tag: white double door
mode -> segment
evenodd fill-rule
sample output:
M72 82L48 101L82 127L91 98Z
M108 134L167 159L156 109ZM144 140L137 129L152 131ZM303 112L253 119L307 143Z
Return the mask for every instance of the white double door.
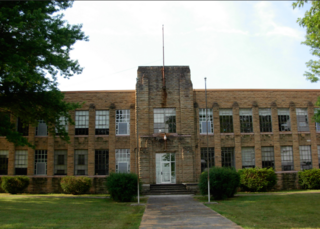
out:
M160 154L156 154L156 183L159 184L165 184L176 183L175 155L174 153L158 153Z

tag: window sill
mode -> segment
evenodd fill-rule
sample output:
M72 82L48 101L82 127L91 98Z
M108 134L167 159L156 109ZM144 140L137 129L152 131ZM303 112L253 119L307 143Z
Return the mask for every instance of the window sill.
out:
M279 134L292 134L292 132L290 131L282 132L284 131L280 132L279 130Z
M273 135L273 132L260 132L261 135Z
M251 134L251 132L249 133L240 133L240 135L254 135L253 131Z
M234 135L234 133L220 133L220 135Z
M44 137L48 137L48 135L44 136L39 136L35 135L35 137L43 138Z
M95 137L109 137L109 135L95 135Z
M207 133L200 133L200 135L205 136L207 135ZM210 135L214 135L214 133L208 133L209 136Z
M116 137L123 137L121 136L125 137L130 136L130 134L126 134L122 135L117 134Z
M88 137L90 135L74 135L74 137Z

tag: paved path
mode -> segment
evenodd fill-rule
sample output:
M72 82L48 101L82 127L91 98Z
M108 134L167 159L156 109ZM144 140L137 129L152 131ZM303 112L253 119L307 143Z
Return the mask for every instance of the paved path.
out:
M140 225L140 229L159 228L211 228L236 229L240 229L242 228L226 218L207 207L201 203L194 200L192 196L180 195L182 196L149 196L148 202Z

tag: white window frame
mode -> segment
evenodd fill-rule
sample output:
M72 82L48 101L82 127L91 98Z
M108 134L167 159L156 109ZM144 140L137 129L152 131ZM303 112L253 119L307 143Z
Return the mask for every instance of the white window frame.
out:
M154 133L157 134L162 132L163 133L175 133L177 132L176 125L176 109L174 108L155 108L153 109L154 117ZM168 122L170 118L171 117L175 117L175 118L174 122ZM170 125L174 125L174 131L171 131L172 127L170 130Z
M116 110L116 120L115 118L116 126L116 135L130 135L130 110ZM127 125L127 129L126 133L122 134L119 133L120 129L120 125L124 123L128 124Z
M199 122L200 134L205 134L207 133L206 128L207 130L207 126L209 126L208 134L213 134L214 127L213 124L213 109L207 109L207 111L206 113L206 109L199 109ZM208 124L207 121L206 116L208 113Z
M127 163L127 173L130 173L130 149L117 149L115 150L116 160L116 173L119 173L119 163Z
M109 129L109 110L96 110L95 124L95 128L96 130L99 129Z

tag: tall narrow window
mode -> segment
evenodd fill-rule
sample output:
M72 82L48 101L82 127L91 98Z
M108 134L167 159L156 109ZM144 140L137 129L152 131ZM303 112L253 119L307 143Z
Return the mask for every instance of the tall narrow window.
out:
M108 175L109 168L108 167L109 155L109 151L107 150L95 150L95 175Z
M200 129L200 133L204 134L205 133L213 133L213 111L212 109L208 109L206 113L206 109L199 109L199 113ZM208 119L206 119L206 115L208 115ZM208 120L208 124L207 122ZM208 128L208 132L207 130Z
M311 146L299 146L300 154L300 160L301 170L303 170L312 169L312 161L311 150Z
M34 174L37 175L46 175L47 173L47 150L35 150L35 169Z
M23 135L24 136L28 136L28 134L29 126L23 123L19 117L17 120L17 131Z
M0 150L0 175L7 175L8 173L8 159L9 151L7 150Z
M74 166L75 171L75 175L87 175L88 167L88 151L86 150L75 150L75 155L74 160L75 158L75 168Z
M54 175L67 175L67 150L57 150L55 151L54 152Z
M220 132L223 133L233 133L233 114L232 109L221 109L219 110L220 128Z
M241 109L239 110L240 124L240 129L241 133L249 133L253 132L252 117L252 110L250 109Z
M210 168L214 166L215 166L214 149L213 147L209 147L207 153L207 148L201 148L201 172L203 172L206 168L207 170L208 164L207 165L208 160L208 153L209 155L209 164Z
M234 147L222 147L221 150L222 166L223 167L235 167L234 151Z
M297 120L298 131L309 131L308 118L308 113L306 108L296 108L296 112Z
M272 132L272 128L271 115L271 109L269 108L265 108L263 109L259 109L259 114L260 128L260 132Z
M109 135L109 111L105 110L99 110L101 111L96 111L95 128L95 134L98 135Z
M279 131L291 131L290 113L289 109L285 108L283 109L278 109L278 119Z
M24 150L19 150L15 152L15 175L27 175L28 159L28 151Z
M274 164L274 147L261 147L262 159L262 168L270 168L270 167L274 169L275 169Z
M174 108L155 108L154 111L154 133L176 133L176 109Z
M315 123L316 127L316 132L320 132L320 122L317 122ZM317 114L319 110L319 108L315 108L314 110L314 114Z
M36 127L36 131L35 135L38 136L47 136L47 134L48 136L47 125L44 120L38 120L38 126Z
M62 116L61 116L58 121L59 121L60 125L64 128L67 133L68 131L68 119L66 117ZM60 135L62 133L59 133L59 131L56 127L56 135Z
M116 156L116 172L119 173L130 173L130 149L117 149L115 150Z
M5 112L0 112L0 123L10 123L10 114ZM0 136L5 136L6 134L4 132L0 131Z
M255 155L254 148L252 147L244 147L241 149L242 159L242 168L254 168L255 166Z
M130 110L117 110L116 113L116 135L129 135L130 133Z
M294 170L293 157L293 155L292 146L284 146L282 147L281 148L281 159L282 171L287 171Z
M89 121L89 111L76 111L75 114L75 135L88 135Z

